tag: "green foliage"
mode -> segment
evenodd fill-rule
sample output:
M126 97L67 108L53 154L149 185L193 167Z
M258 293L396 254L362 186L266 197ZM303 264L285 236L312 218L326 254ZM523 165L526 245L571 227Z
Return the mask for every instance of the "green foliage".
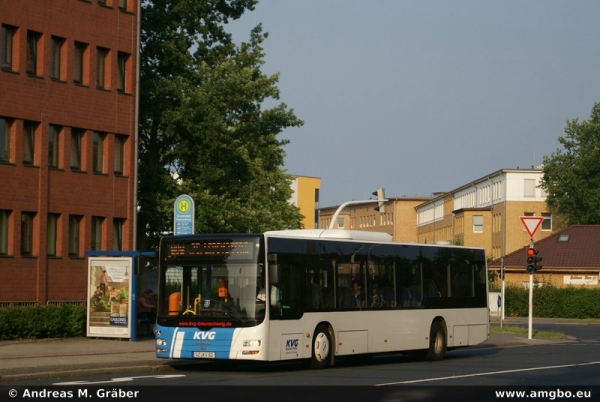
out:
M565 150L558 149L549 157L544 155L543 162L543 177L540 187L547 192L547 203L549 211L563 218L565 226L577 224L600 224L600 103L596 103L593 108L590 119L580 123L577 118L567 122L565 130L566 136L557 138Z
M265 57L261 44L267 36L259 25L251 31L248 42L236 46L223 26L230 20L237 19L247 10L253 10L257 0L225 0L214 2L191 0L158 0L142 4L142 20L140 80L140 136L139 181L138 247L142 249L155 248L160 234L173 231L173 204L176 197L184 193L192 196L196 205L196 232L259 232L272 229L299 228L301 217L297 207L290 205L292 177L282 169L285 154L282 148L289 141L276 138L283 129L303 124L284 103L275 104L279 100L278 74L267 76L260 71ZM265 101L276 106L264 110Z
M98 312L110 312L110 307L108 303L104 300L101 300L96 303L95 304L95 311Z
M533 293L533 316L537 317L554 318L575 318L579 319L592 318L600 318L600 289L594 289L582 287L573 287L559 288L552 286L546 285L542 287L535 287ZM505 288L505 301L506 315L516 317L526 317L529 313L529 290L519 287L510 286Z
M124 288L122 288L118 290L119 299L122 300L128 300L128 293L126 289Z
M85 336L85 328L87 316L85 308L69 305L62 306L41 306L7 307L0 308L0 340L34 339L43 338L78 337Z

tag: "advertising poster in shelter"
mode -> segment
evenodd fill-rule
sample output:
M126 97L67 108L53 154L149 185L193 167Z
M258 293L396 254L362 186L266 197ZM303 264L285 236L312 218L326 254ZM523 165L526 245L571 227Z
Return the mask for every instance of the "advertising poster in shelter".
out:
M88 261L88 300L87 323L87 336L99 337L130 338L132 319L131 299L132 283L132 257L90 257Z

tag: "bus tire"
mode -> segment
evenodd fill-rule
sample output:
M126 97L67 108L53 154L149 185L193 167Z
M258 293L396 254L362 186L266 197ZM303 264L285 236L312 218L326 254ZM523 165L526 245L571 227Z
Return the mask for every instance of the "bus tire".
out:
M309 367L312 369L321 369L325 368L329 365L332 351L332 345L331 336L326 325L318 325L314 334L312 345L312 355Z
M447 343L445 326L439 321L432 322L432 324L430 332L429 347L425 355L425 360L430 361L438 361L442 359L446 353L447 349Z

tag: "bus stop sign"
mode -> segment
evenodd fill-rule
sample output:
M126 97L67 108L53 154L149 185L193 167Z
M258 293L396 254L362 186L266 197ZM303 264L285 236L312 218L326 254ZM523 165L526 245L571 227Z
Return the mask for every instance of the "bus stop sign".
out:
M524 227L527 231L530 236L530 238L533 238L536 232L544 219L543 217L527 216L521 216L520 219Z

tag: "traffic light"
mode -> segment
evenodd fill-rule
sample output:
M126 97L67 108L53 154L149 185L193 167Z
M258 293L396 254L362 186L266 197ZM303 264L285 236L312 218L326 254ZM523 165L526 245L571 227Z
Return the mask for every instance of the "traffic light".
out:
M374 208L376 212L377 211L382 212L380 213L385 213L385 200L386 202L385 195L385 189L381 188L371 194L377 196L378 200L378 206Z
M527 250L527 263L526 270L528 273L532 273L541 269L542 267L540 264L538 267L538 263L542 261L542 257L537 257L539 250L534 249L531 245Z

